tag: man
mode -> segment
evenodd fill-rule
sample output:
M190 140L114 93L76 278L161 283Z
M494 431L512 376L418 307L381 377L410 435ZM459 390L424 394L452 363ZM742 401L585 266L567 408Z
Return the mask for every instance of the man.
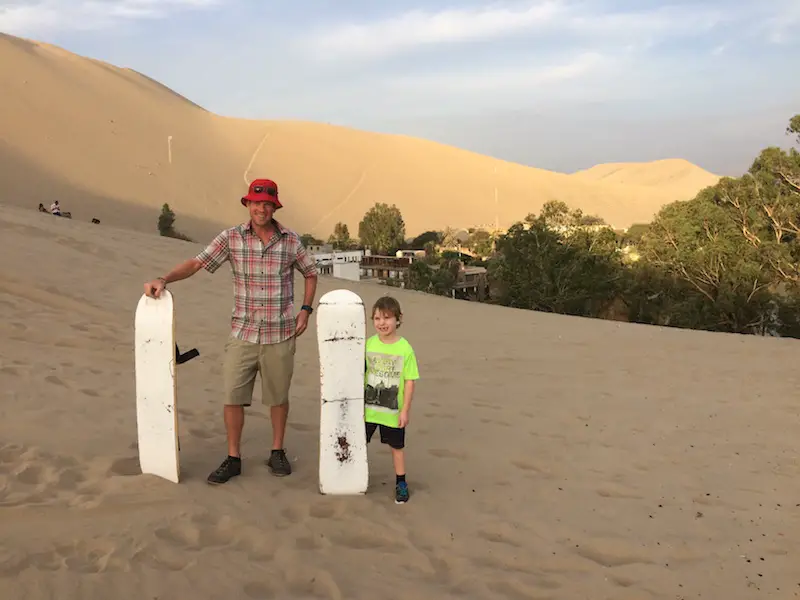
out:
M190 277L203 268L212 274L228 260L231 264L234 282L234 308L231 320L231 335L226 342L223 369L225 391L224 404L224 420L227 434L228 454L219 467L208 476L208 483L221 484L241 473L240 441L244 422L244 406L250 406L256 374L260 371L263 403L270 406L273 435L272 453L266 464L275 476L291 475L291 466L285 454L284 437L289 408L289 390L293 373L296 338L306 330L317 285L317 272L314 259L303 246L298 235L274 220L273 214L282 207L275 182L268 179L257 179L250 184L249 193L240 200L249 209L250 221L222 231L199 255L178 265L165 275L145 284L145 295L157 297L167 284ZM293 300L294 293L293 272L296 267L305 277L304 301L299 313L295 318Z

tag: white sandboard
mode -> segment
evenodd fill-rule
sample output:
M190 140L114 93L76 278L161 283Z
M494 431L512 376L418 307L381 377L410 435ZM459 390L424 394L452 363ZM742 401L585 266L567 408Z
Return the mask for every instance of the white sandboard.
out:
M142 473L155 475L178 484L180 471L179 454L176 377L176 348L173 298L169 290L163 290L158 299L142 295L138 303L135 315L135 374L138 444L139 457Z
M319 467L319 489L322 494L354 495L367 493L368 481L367 449L364 416L365 338L366 326L365 308L362 299L350 290L340 289L325 293L320 299L317 311L317 329L320 364L321 392Z

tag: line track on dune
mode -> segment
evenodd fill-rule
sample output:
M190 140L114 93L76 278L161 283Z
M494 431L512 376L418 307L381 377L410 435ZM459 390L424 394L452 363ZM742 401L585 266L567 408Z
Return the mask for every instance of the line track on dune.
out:
M337 211L345 205L356 193L365 181L367 175L368 169L364 169L361 174L359 179L351 190L342 201L335 206L329 211L315 224L313 229L317 228Z
M245 185L249 186L250 182L248 179L248 175L250 170L258 155L263 145L267 139L271 135L271 131L267 131L264 135L251 157L247 167L244 172L243 177Z

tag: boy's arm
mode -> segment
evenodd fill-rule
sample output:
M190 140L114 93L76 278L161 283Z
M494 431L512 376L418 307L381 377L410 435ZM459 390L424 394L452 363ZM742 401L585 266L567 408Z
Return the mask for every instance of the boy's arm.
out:
M407 414L410 410L411 405L413 397L415 386L415 380L407 380L404 385L403 408L402 412Z
M405 378L403 398L403 408L400 417L400 426L405 427L409 421L409 413L414 394L416 381L419 377L419 372L415 354L412 350L406 359L404 373Z

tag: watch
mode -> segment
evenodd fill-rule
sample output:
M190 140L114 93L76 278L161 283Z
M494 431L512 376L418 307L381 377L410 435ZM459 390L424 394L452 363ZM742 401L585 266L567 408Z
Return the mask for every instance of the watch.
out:
M307 305L303 305L302 307L301 305L301 310L305 310L310 314L308 315L312 314L314 309L311 306Z

